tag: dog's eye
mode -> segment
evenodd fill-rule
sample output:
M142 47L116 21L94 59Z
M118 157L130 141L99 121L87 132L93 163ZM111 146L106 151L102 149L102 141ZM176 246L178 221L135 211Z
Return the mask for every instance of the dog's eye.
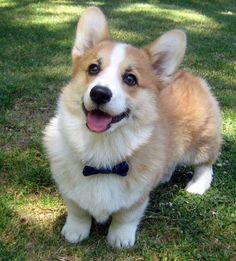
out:
M88 73L91 75L97 75L100 71L100 66L96 64L92 64L90 65L89 65L88 69Z
M129 86L133 86L137 84L137 80L136 76L130 73L126 73L123 75L123 79L124 83L125 83Z

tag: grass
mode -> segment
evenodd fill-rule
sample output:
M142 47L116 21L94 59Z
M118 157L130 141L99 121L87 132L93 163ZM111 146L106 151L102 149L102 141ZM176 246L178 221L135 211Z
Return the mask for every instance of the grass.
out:
M236 260L236 182L235 178L236 166L236 95L235 91L236 81L235 73L236 67L236 6L233 0L202 1L198 0L153 1L110 1L27 1L0 0L0 44L1 48L0 57L0 185L0 260L57 260L61 261L86 260ZM149 43L165 31L175 28L185 29L188 37L188 49L182 67L205 77L209 82L222 108L224 142L221 155L214 167L216 175L214 185L208 193L201 197L187 194L183 189L191 174L191 168L181 168L177 170L170 184L160 186L152 193L150 205L140 227L135 248L129 251L115 251L108 246L105 240L107 225L93 225L90 238L78 245L68 244L61 238L59 232L65 220L65 208L52 180L41 142L43 128L53 114L58 94L61 88L70 78L70 52L73 41L77 19L87 5L96 4L104 10L109 20L113 38L139 46Z

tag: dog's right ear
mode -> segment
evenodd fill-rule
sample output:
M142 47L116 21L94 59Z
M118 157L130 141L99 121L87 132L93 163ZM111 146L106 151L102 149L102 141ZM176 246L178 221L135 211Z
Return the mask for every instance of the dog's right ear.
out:
M109 35L109 31L106 19L102 11L98 8L93 6L86 9L79 20L79 21L77 25L76 36L74 46L72 50L72 57L73 61L76 58L81 56L87 51L93 47L100 42L101 42L105 40L109 40L110 36Z

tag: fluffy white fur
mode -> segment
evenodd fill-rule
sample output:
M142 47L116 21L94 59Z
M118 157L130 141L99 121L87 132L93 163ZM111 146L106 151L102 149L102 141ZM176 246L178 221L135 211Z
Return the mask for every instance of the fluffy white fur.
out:
M78 118L69 114L68 115L59 104L58 116L52 119L46 130L46 134L45 141L49 149L48 151L51 161L51 168L56 181L67 206L68 212L66 223L62 229L62 233L69 242L76 243L88 237L91 224L91 215L95 218L97 222L103 223L113 214L113 219L108 236L108 240L112 246L119 247L130 247L134 244L136 230L147 204L147 200L140 206L135 209L127 210L131 207L146 193L145 181L140 187L140 182L133 180L129 185L125 184L120 176L114 175L98 175L90 177L83 177L82 170L85 162L94 166L100 166L102 162L105 166L114 164L130 154L137 147L149 139L151 132L151 128L142 129L138 132L134 131L135 127L128 128L121 132L117 132L115 135L108 133L98 139L91 134L87 135L87 131L82 123L78 121ZM132 168L128 175L132 176ZM120 212L121 209L126 209ZM78 149L77 153L74 152Z

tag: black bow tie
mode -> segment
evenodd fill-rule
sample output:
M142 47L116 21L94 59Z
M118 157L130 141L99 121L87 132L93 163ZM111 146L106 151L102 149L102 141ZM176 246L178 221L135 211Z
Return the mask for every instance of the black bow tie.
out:
M129 170L129 166L127 162L125 161L116 165L111 168L97 168L89 166L85 166L83 170L83 175L85 176L89 176L97 174L112 174L110 173L116 174L120 176L127 176L128 170Z

